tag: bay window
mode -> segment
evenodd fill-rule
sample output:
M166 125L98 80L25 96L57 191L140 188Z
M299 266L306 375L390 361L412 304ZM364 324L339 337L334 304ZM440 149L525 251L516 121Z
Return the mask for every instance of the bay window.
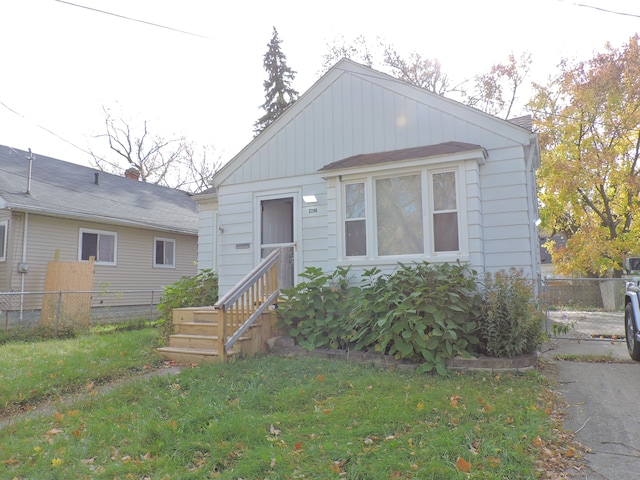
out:
M423 258L447 253L458 254L460 250L460 224L458 170L455 166L447 169L429 169L377 176L373 175L343 182L342 194L344 209L343 254L345 258L354 257L379 258L405 256L415 256Z

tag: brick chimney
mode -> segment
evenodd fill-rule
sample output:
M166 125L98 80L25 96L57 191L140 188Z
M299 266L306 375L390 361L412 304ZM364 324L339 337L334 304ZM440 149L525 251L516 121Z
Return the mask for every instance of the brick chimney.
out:
M140 177L140 173L138 169L135 167L131 167L126 170L125 169L124 176L127 178L132 179L138 181Z

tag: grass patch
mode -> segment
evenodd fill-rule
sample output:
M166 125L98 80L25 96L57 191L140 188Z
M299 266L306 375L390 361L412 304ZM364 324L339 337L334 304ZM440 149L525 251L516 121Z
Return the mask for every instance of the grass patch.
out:
M121 377L160 360L152 348L157 332L152 328L116 332L109 335L88 335L69 339L34 342L12 342L0 346L0 414L5 414L15 410L59 395L84 389L88 383L100 384Z
M558 354L553 357L555 360L581 362L592 363L634 363L633 361L625 359L614 357L610 352L609 354L603 355L586 354L582 355L574 354Z
M184 370L176 375L129 382L102 396L86 399L51 416L23 420L0 431L0 466L8 477L48 479L176 478L183 479L285 479L308 478L384 479L393 478L448 479L528 479L537 477L536 462L541 450L554 441L553 421L550 415L552 397L543 378L535 372L525 375L457 374L442 378L310 358L295 359L274 357L248 359ZM109 354L119 356L120 346Z

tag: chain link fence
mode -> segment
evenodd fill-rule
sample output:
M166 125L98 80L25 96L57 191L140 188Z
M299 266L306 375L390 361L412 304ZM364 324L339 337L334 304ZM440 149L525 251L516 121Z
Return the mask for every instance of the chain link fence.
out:
M624 278L604 279L555 279L545 279L542 283L542 299L547 315L547 329L549 333L558 337L583 339L592 338L624 338L624 302L625 282L630 280Z
M94 324L130 320L151 320L159 318L158 305L161 301L163 290L123 290L121 291L72 291L46 292L0 292L0 325L5 328L46 326L57 331L68 328L88 327Z

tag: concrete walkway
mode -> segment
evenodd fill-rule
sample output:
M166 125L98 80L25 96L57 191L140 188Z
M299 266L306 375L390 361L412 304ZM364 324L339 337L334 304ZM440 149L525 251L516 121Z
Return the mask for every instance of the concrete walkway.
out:
M640 417L636 413L638 399L640 395L640 364L631 360L628 354L625 342L618 340L574 340L562 339L551 341L543 346L542 355L544 359L557 365L557 382L559 391L569 406L563 427L566 431L576 432L576 440L591 450L586 456L585 471L573 472L571 478L595 480L630 480L640 478ZM575 356L577 360L599 357L611 357L611 362L596 362L556 360L558 356Z

